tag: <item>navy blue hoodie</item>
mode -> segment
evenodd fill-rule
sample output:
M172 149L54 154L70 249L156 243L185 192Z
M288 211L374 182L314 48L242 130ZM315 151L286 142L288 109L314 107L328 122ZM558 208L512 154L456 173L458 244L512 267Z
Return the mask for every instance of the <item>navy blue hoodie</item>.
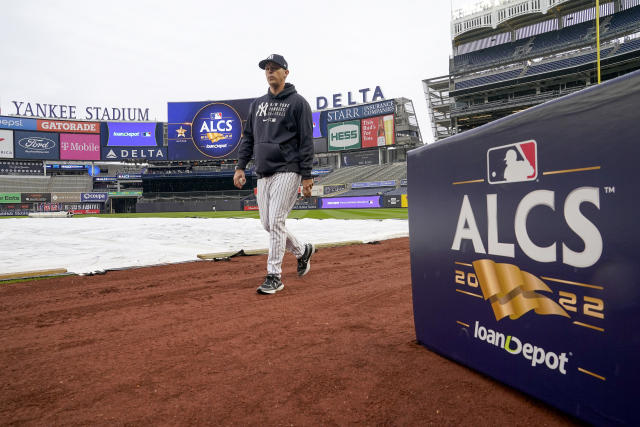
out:
M277 172L296 172L302 175L302 179L311 179L314 152L313 141L313 127L311 109L307 101L297 93L294 86L287 82L284 89L277 95L273 95L270 91L265 95L253 101L250 107L249 114L240 144L239 153L238 169L244 169L255 152L255 171L259 177L270 176Z

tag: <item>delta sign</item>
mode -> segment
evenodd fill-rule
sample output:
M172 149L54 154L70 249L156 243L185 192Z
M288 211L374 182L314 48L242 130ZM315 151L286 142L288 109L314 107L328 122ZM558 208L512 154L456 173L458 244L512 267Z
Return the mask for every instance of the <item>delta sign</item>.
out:
M640 424L635 398L640 375L637 365L640 348L640 249L640 229L637 223L637 160L640 156L638 113L640 106L640 72L635 72L409 152L408 160L410 249L414 316L417 339L424 346L530 394L570 414L597 425Z

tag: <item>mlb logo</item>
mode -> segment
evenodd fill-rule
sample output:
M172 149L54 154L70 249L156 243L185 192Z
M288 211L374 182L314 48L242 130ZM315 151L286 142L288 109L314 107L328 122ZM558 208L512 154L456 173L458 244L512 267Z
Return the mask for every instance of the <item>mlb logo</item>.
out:
M216 112L211 114L211 118L214 120L217 120L222 119L222 113L220 112Z
M151 132L143 132L142 136L147 137L151 137Z
M535 140L525 141L492 148L487 151L487 181L491 184L499 184L537 180L538 175L537 152L537 144Z

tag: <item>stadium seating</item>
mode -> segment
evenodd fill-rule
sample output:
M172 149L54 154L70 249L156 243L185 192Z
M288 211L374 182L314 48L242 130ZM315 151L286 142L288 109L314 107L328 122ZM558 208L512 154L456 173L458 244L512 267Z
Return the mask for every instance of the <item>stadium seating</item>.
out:
M406 179L407 171L407 167L406 162L401 162L397 163L393 163L382 166L370 174L367 178L368 181L384 181Z
M116 176L119 174L140 174L144 172L146 168L140 166L130 165L108 165L108 171L106 175L111 176Z
M55 175L53 176L0 176L0 187L4 192L39 193L66 192L93 192L93 179L89 176Z
M618 55L632 51L634 51L640 49L640 38L623 43L614 53L614 55Z
M527 38L459 55L453 56L454 70L460 71L487 68L492 65L519 62L555 51L566 49L571 46L580 47L592 43L595 34L594 21L590 20L579 24L568 26L560 30L540 34ZM639 26L640 18L640 6L636 6L606 17L601 22L601 40L609 40L619 36ZM465 86L457 89L473 86Z
M607 32L612 33L616 33L625 30L630 27L637 27L640 20L640 6L637 6L613 15L612 16Z
M366 196L386 195L390 191L395 189L392 187L371 187L367 188L362 188L352 189L346 192L336 195L335 197L347 197ZM334 197L333 195L328 195L324 197Z
M469 88L471 87L482 86L489 84L513 79L519 76L523 70L522 68L518 68L510 71L494 74L487 75L472 79L463 81L455 82L455 89L457 90Z
M527 56L534 57L540 53L583 41L587 42L586 38L590 30L594 25L592 21L588 21L580 24L567 27L561 30L540 34L534 37L532 47Z
M406 178L406 162L400 162L391 164L377 165L352 166L337 169L330 173L321 177L315 178L318 184L326 185L343 184L357 182L370 182L375 181L398 180Z
M528 68L525 74L526 76L549 72L552 71L570 68L596 61L597 53L595 52L590 52L590 53L573 57L569 57L554 61L533 65ZM601 57L606 57L612 50L611 46L610 48L603 49L601 53Z

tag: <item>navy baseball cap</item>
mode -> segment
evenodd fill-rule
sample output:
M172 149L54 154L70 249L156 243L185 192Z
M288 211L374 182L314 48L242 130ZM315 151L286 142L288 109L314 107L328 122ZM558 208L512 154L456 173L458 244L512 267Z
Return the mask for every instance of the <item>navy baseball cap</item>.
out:
M270 62L277 64L286 70L288 69L288 65L286 61L282 55L274 54L270 54L266 59L262 60L259 62L259 66L261 69L265 69L267 63Z

